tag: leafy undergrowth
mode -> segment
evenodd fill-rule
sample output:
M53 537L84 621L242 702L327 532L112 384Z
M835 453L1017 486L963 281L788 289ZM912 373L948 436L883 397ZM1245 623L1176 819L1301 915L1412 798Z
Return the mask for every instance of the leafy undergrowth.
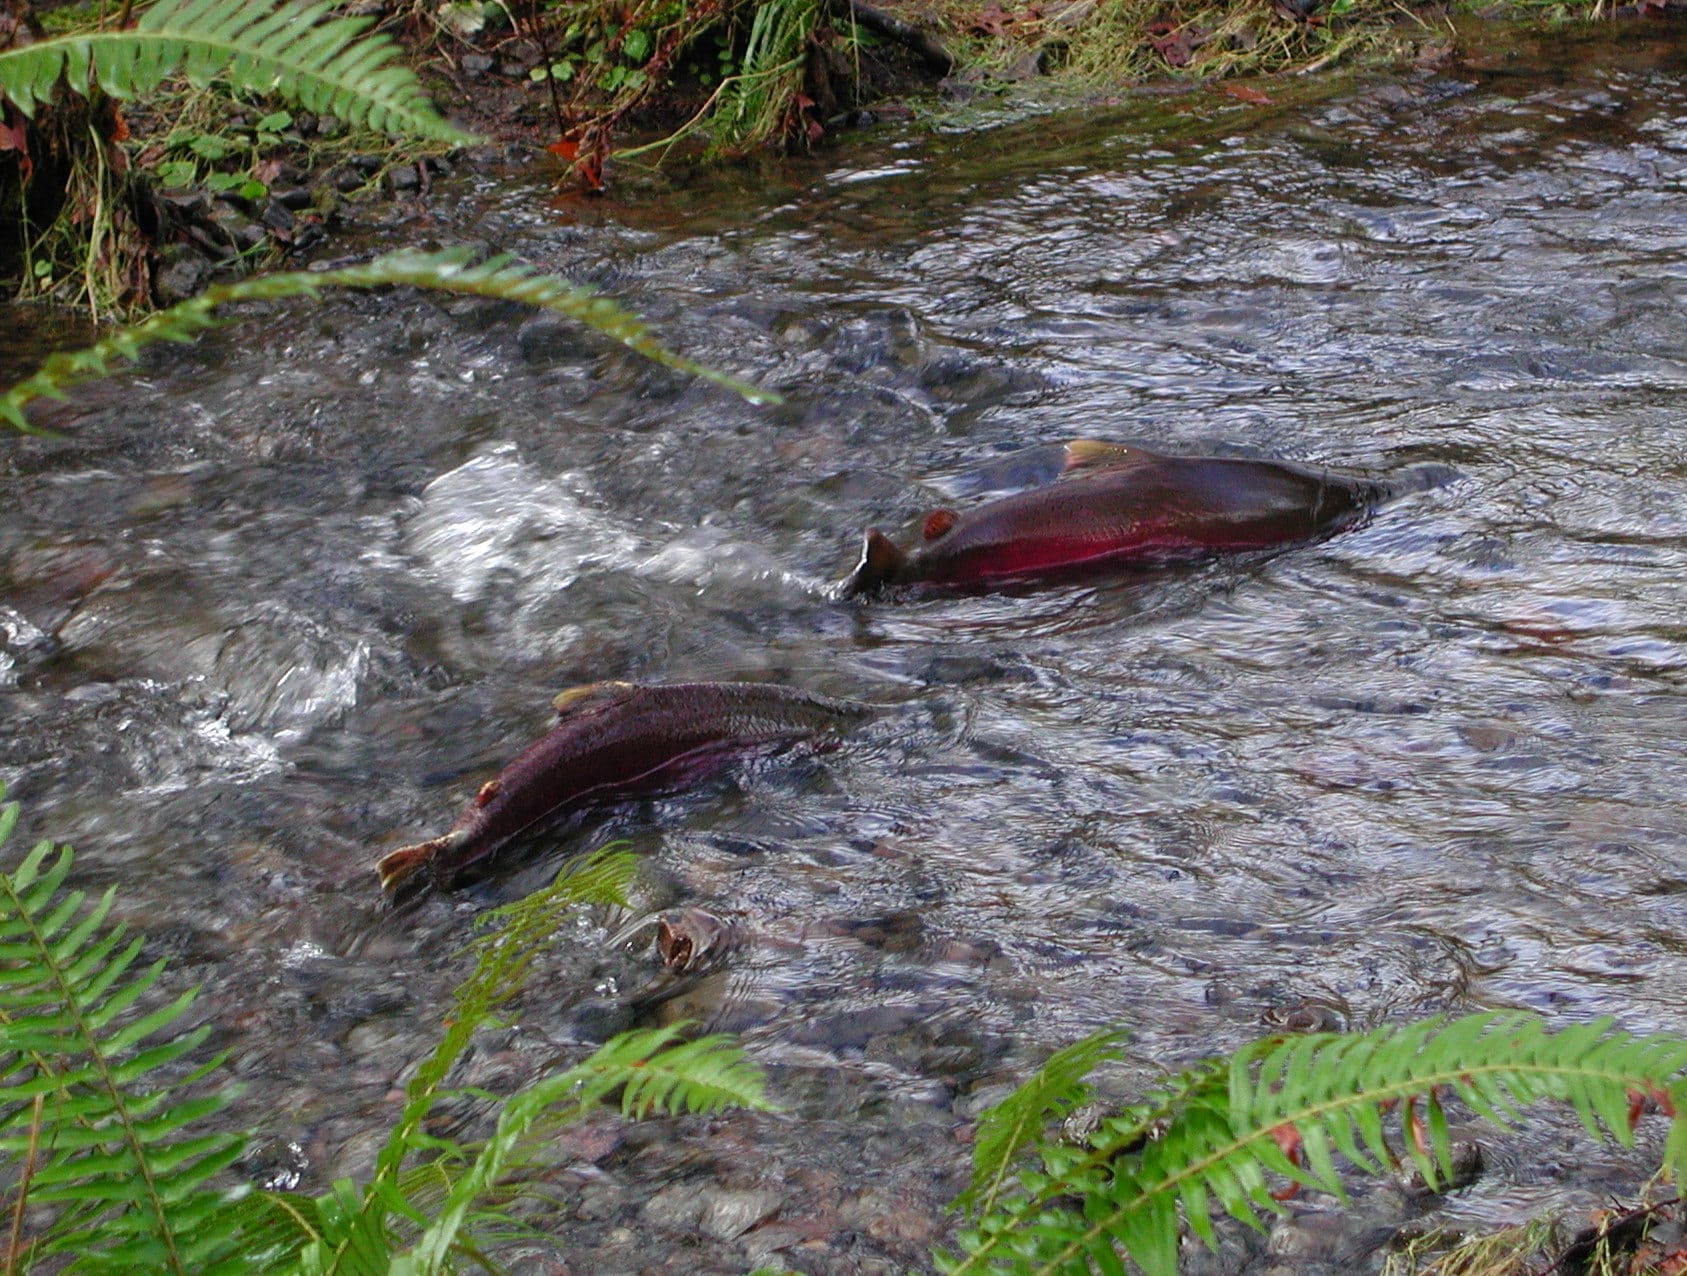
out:
M1121 87L1156 79L1193 80L1312 72L1342 62L1431 61L1447 55L1460 40L1460 22L1465 15L1520 23L1589 23L1611 18L1652 16L1686 7L1678 0L1643 0L1620 4L1612 0L1379 0L886 0L884 7L911 23L933 26L951 42L963 67L1019 78L1037 74L1074 78L1097 87Z
M979 1120L972 1185L958 1202L967 1215L954 1252L936 1256L944 1276L1005 1272L1034 1276L1123 1273L1122 1255L1148 1276L1177 1276L1182 1232L1216 1245L1215 1221L1224 1214L1259 1230L1301 1188L1345 1198L1347 1175L1409 1169L1433 1190L1458 1181L1448 1112L1454 1105L1499 1127L1510 1127L1538 1100L1552 1099L1572 1107L1589 1134L1632 1146L1636 1126L1650 1106L1670 1118L1662 1170L1673 1177L1687 1166L1687 1041L1666 1037L1634 1038L1605 1020L1553 1030L1531 1015L1487 1013L1351 1033L1266 1038L1170 1079L1144 1101L1099 1122L1080 1144L1048 1138L1044 1129L1087 1097L1084 1076L1118 1048L1117 1032L1101 1032L1058 1053L1023 1086ZM1019 1164L1023 1150L1033 1151L1033 1166Z
M483 1265L479 1234L495 1235L511 1223L504 1207L520 1190L520 1171L557 1128L608 1102L631 1118L736 1107L767 1108L761 1074L740 1049L720 1036L682 1040L683 1025L621 1033L582 1060L500 1101L494 1130L480 1143L461 1144L428 1131L427 1122L473 1037L520 992L535 954L567 929L567 916L583 904L623 906L636 863L625 851L606 850L573 863L550 888L482 918L472 972L456 992L440 1042L414 1073L368 1183L339 1180L323 1195L255 1190L230 1180L249 1136L213 1126L236 1094L219 1057L203 1055L211 1025L184 1026L196 992L164 993L165 961L137 964L144 941L110 922L116 887L93 900L71 886L72 852L41 841L0 882L0 1143L10 1219L2 1270L189 1276L426 1276ZM16 804L0 805L0 844L18 817Z

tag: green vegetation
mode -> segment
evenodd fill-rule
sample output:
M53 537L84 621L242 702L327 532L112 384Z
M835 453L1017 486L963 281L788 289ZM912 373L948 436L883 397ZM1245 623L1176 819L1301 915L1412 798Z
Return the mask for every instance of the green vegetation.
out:
M897 0L851 6L839 0L594 0L506 5L480 0L415 0L395 17L422 60L510 30L540 50L524 104L518 85L490 112L492 132L514 129L565 159L586 189L602 188L608 160L668 155L681 145L710 157L736 155L773 142L808 145L840 127L853 107L944 74L981 88L1043 76L1089 95L1167 76L1195 82L1311 71L1343 62L1438 58L1461 39L1450 15L1476 7L1476 0L1403 4L1390 0ZM97 318L145 310L151 303L150 259L170 236L148 191L200 189L253 206L265 200L282 155L312 165L351 153L349 138L362 135L360 158L392 153L388 139L442 148L468 139L438 115L390 39L314 0L158 0L140 7L132 27L88 6L52 12L54 31L0 37L0 273L22 297L78 298ZM1527 21L1594 20L1612 11L1602 0L1510 0L1499 11ZM549 107L550 122L537 138L513 120L531 106ZM152 135L132 137L120 105L137 100ZM263 229L230 247L249 268L262 253ZM1277 90L1269 83L1228 87L1243 102L1266 103ZM333 123L333 137L291 128L301 112ZM203 107L209 93L245 106L237 118Z
M226 93L261 93L391 135L456 143L470 139L436 114L412 71L397 62L398 47L382 36L363 36L366 20L330 17L333 5L316 0L161 0L143 10L132 27L95 25L25 40L0 50L0 276L13 275L22 295L64 295L68 282L96 317L147 304L146 241L141 193L124 143L129 130L116 104L154 91L173 78ZM207 163L223 159L233 142L209 132L185 144ZM168 142L153 162L176 165L160 175L166 183L186 177L185 159ZM264 119L279 129L283 113L271 110Z
M614 1099L627 1117L766 1105L760 1073L735 1046L716 1036L681 1042L679 1027L622 1033L579 1063L502 1101L495 1129L483 1143L465 1146L423 1129L473 1036L520 990L534 955L581 904L621 904L635 870L631 855L611 849L583 859L545 891L484 917L472 973L456 992L442 1039L407 1086L404 1106L365 1185L341 1180L321 1197L228 1186L226 1171L244 1152L246 1136L206 1129L236 1094L222 1074L223 1057L197 1058L210 1027L182 1028L196 993L164 993L165 962L136 967L143 941L108 923L116 888L90 903L83 892L65 888L73 861L71 850L42 842L0 884L0 1149L12 1167L6 1271L52 1270L120 1274L331 1276L439 1273L482 1259L479 1232L507 1226L511 1181L543 1134ZM10 834L18 808L0 806L0 843Z
M109 923L116 888L93 901L68 886L73 854L42 841L0 883L0 1153L10 1162L11 1228L6 1270L286 1274L436 1273L489 1262L484 1244L511 1228L525 1164L556 1128L611 1100L629 1117L767 1104L759 1072L724 1038L682 1039L682 1026L622 1033L582 1061L501 1101L491 1135L468 1146L431 1132L427 1123L473 1038L520 992L535 957L581 905L624 904L636 863L613 847L581 859L546 890L482 917L470 974L455 992L438 1045L416 1070L367 1183L337 1182L322 1196L256 1190L229 1182L248 1136L208 1129L235 1099L220 1057L201 1058L209 1027L184 1028L196 992L168 992L165 962L137 965L144 941ZM1049 1126L1092 1097L1086 1076L1119 1053L1124 1034L1106 1029L1058 1052L1012 1094L980 1117L957 1250L933 1256L941 1272L1122 1273L1122 1254L1149 1276L1175 1276L1182 1227L1211 1244L1219 1209L1255 1228L1298 1186L1344 1195L1341 1162L1374 1174L1406 1162L1431 1186L1451 1180L1448 1100L1503 1127L1541 1098L1570 1103L1589 1132L1627 1144L1646 1098L1671 1117L1663 1168L1672 1175L1687 1165L1687 1041L1629 1036L1602 1022L1551 1032L1530 1016L1486 1014L1358 1033L1267 1038L1172 1078L1143 1101L1101 1121L1081 1145L1050 1137ZM1450 1245L1428 1237L1395 1255L1393 1271L1502 1276L1549 1239L1541 1226ZM1614 1247L1597 1235L1585 1246L1594 1271L1612 1270ZM18 807L0 806L0 843L10 835Z
M467 136L438 118L411 71L396 64L397 46L380 36L357 39L367 20L329 17L333 4L293 0L276 6L247 0L160 0L142 12L134 28L62 34L0 52L0 96L29 115L51 99L60 82L85 99L97 91L121 100L152 90L178 71L192 84L205 86L220 78L238 88L275 93L305 106L395 134L461 141Z
M656 342L641 322L609 300L540 274L500 256L477 266L466 249L452 249L430 254L400 251L364 264L329 271L279 273L212 287L198 296L110 334L86 349L52 355L35 374L0 393L0 418L20 430L34 431L23 412L29 403L43 397L64 398L63 389L85 380L110 374L117 359L134 359L145 346L161 341L189 342L202 332L225 323L218 309L235 302L318 295L324 287L370 288L406 285L519 302L559 312L619 341L648 358L719 384L757 403L779 402L776 395L674 354Z
M1306 1187L1346 1196L1337 1159L1372 1174L1407 1161L1430 1186L1449 1183L1454 1171L1446 1105L1448 1096L1497 1126L1509 1126L1529 1103L1551 1098L1571 1105L1590 1134L1631 1146L1640 1102L1650 1097L1671 1116L1663 1168L1673 1176L1687 1167L1687 1040L1631 1037L1604 1021L1551 1031L1531 1016L1480 1014L1358 1033L1267 1038L1173 1078L1144 1101L1102 1121L1082 1146L1036 1139L1036 1167L1009 1172L1031 1138L1083 1097L1081 1072L1117 1049L1117 1034L1105 1031L1065 1049L982 1121L958 1252L937 1256L945 1276L985 1271L1031 1274L1120 1273L1120 1251L1149 1276L1176 1276L1181 1218L1193 1234L1211 1245L1217 1209L1257 1229L1262 1215L1280 1212L1288 1189ZM1273 1192L1273 1177L1289 1187Z

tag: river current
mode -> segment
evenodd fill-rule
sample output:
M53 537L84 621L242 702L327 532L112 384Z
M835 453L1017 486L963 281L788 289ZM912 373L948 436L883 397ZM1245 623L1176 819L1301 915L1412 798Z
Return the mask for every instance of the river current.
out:
M1687 767L1681 749L1687 641L1687 48L1632 28L1614 39L1470 58L1263 108L1204 93L957 132L875 127L816 155L577 201L528 168L446 182L394 232L409 244L476 243L605 290L686 354L778 391L784 406L755 407L554 318L507 305L400 292L281 307L82 391L48 418L63 438L0 444L0 777L25 811L9 855L39 836L73 843L84 882L120 884L120 911L187 985L246 1089L233 1118L262 1128L253 1180L314 1187L370 1167L408 1068L432 1047L477 914L545 883L569 854L620 838L640 853L639 911L691 904L729 917L749 936L726 971L660 1011L740 1033L784 1112L576 1130L556 1154L553 1258L575 1272L896 1272L921 1263L965 1174L970 1120L1058 1045L1110 1022L1130 1026L1128 1058L1101 1078L1112 1095L1293 1020L1351 1027L1489 1007L1687 1033ZM1327 542L1153 573L977 596L838 603L827 595L871 525L906 541L924 511L1049 478L1053 445L1087 435L1173 452L1272 456L1379 476L1430 463L1452 474ZM760 758L677 793L530 840L481 885L390 911L369 868L380 851L443 830L480 783L547 726L552 694L598 679L767 679L881 706L834 751ZM1267 1241L1235 1237L1189 1271L1373 1271L1398 1227L1514 1221L1545 1207L1579 1210L1643 1181L1658 1151L1600 1148L1547 1112L1513 1136L1484 1135L1488 1169L1472 1189L1438 1202L1366 1187L1353 1209L1304 1200ZM606 945L625 918L584 913L461 1079L508 1091L638 1020L627 995L652 973L647 955Z

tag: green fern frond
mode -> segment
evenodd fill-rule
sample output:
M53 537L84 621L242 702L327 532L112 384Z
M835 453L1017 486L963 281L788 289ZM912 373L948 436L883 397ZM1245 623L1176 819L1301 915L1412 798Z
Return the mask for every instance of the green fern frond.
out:
M461 1244L463 1225L471 1219L480 1225L489 1215L481 1200L497 1177L470 1180L482 1159L454 1143L425 1133L424 1122L444 1092L445 1079L475 1036L522 987L534 957L564 929L566 914L583 904L626 906L626 891L637 875L636 857L611 845L569 863L545 890L488 912L476 923L481 932L469 947L476 964L455 992L444 1035L407 1086L405 1104L378 1157L370 1184L360 1191L347 1182L290 1218L286 1201L275 1202L281 1213L268 1214L269 1234L285 1236L291 1227L295 1243L303 1243L298 1276L357 1276L365 1272L385 1273L390 1263L412 1261L397 1255L396 1223L427 1231L430 1216L455 1211L448 1237L436 1230L432 1244L444 1244L438 1262L453 1244ZM496 1152L500 1174L514 1150L513 1144ZM578 1085L578 1079L556 1092L554 1085L546 1093L566 1094ZM433 1154L419 1165L405 1166L418 1153ZM519 1123L524 1132L537 1118L537 1114ZM531 1089L507 1102L524 1103Z
M1551 1098L1571 1104L1590 1133L1631 1144L1630 1103L1633 1094L1653 1095L1673 1114L1665 1167L1678 1175L1686 1170L1687 1042L1672 1038L1636 1038L1603 1021L1553 1032L1528 1016L1486 1014L1365 1033L1273 1038L1245 1047L1225 1062L1193 1071L1173 1093L1167 1117L1145 1143L1141 1116L1103 1125L1086 1149L1043 1147L1040 1169L1023 1171L1011 1196L960 1236L963 1254L935 1256L944 1273L1005 1272L1036 1274L1122 1271L1120 1251L1150 1276L1176 1276L1179 1208L1195 1234L1211 1243L1214 1207L1258 1228L1261 1215L1282 1209L1270 1190L1271 1175L1341 1194L1337 1156L1368 1170L1398 1163L1397 1143L1431 1185L1448 1178L1451 1147L1440 1095L1453 1094L1476 1114L1506 1126L1534 1101ZM1428 1116L1413 1125L1414 1137L1389 1136L1422 1101Z
M535 1132L568 1122L620 1091L622 1113L636 1116L683 1111L711 1111L728 1106L768 1108L761 1072L726 1038L710 1037L675 1045L685 1025L621 1034L576 1066L533 1085L505 1101L493 1136L473 1151L423 1133L422 1124L438 1098L451 1067L495 1010L519 992L535 954L562 930L565 913L583 903L626 905L625 893L636 875L636 857L611 845L573 863L546 890L488 913L481 923L489 929L474 941L475 969L455 994L447 1032L408 1086L405 1108L379 1156L371 1183L360 1195L347 1183L318 1201L299 1276L352 1276L391 1269L421 1274L442 1271L452 1251L465 1245L464 1227L500 1220L496 1207L502 1180L520 1165ZM396 1249L394 1220L412 1225L421 1233L408 1253ZM416 1151L433 1152L433 1159L406 1171L404 1164Z
M66 387L111 373L118 360L134 360L144 347L162 341L186 342L227 322L215 312L233 302L317 296L325 286L367 288L406 285L524 303L566 315L620 342L649 359L733 390L752 403L778 403L778 396L670 352L656 341L645 325L614 302L541 274L502 255L475 266L467 248L428 254L403 250L366 263L325 272L284 272L211 287L199 295L110 334L85 349L51 355L36 373L0 394L0 417L22 431L34 432L24 415L25 406L42 397L63 399Z
M418 1276L440 1271L475 1201L486 1195L502 1176L527 1134L540 1122L577 1115L620 1088L622 1113L643 1117L653 1113L706 1112L733 1105L768 1110L761 1073L736 1045L722 1037L706 1037L674 1046L685 1025L630 1032L615 1037L578 1065L524 1090L505 1103L497 1127L407 1258Z
M714 1035L675 1044L689 1025L680 1023L660 1028L627 1032L613 1039L571 1071L581 1088L581 1103L592 1103L620 1089L622 1114L639 1118L657 1114L716 1111L730 1106L770 1110L761 1073L726 1036Z
M1060 1118L1090 1099L1093 1093L1084 1080L1100 1063L1118 1058L1129 1031L1119 1026L1102 1029L1055 1052L1013 1093L981 1114L974 1131L973 1171L969 1187L954 1201L955 1206L971 1214L990 1210L1021 1149L1039 1137L1050 1122Z
M94 85L122 100L151 90L178 71L199 87L222 75L237 89L279 94L314 111L335 115L355 125L394 134L463 144L474 139L439 118L411 70L394 62L399 48L384 36L358 37L368 24L365 19L327 18L335 6L323 0L297 0L277 6L265 0L158 0L129 29L65 34L0 52L0 93L27 115L51 96L61 77L72 89L86 96Z
M567 864L548 887L518 901L489 911L476 923L481 932L469 947L476 961L470 976L455 990L446 1033L409 1084L404 1111L377 1163L376 1178L393 1179L409 1151L449 1072L477 1032L484 1027L497 1008L519 993L534 958L561 929L568 913L582 905L626 906L626 891L637 875L637 859L630 853L611 844Z
M244 1270L222 1213L228 1198L208 1186L245 1148L242 1135L202 1133L203 1123L233 1099L227 1088L193 1096L191 1089L221 1065L220 1057L180 1075L179 1063L204 1042L208 1026L182 1032L176 1026L195 998L192 990L150 1008L146 1003L163 970L163 962L136 970L141 941L105 924L115 893L110 890L90 905L82 891L65 891L73 853L42 841L11 874L0 875L0 1152L22 1159L33 1145L38 1155L27 1193L31 1203L59 1207L55 1225L39 1252L73 1257L76 1271L218 1273ZM17 806L0 807L0 843L15 825Z

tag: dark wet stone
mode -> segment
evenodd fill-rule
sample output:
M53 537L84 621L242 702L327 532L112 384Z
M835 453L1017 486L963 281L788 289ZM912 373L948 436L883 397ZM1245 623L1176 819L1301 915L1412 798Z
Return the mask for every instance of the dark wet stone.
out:
M561 315L545 312L534 316L523 324L517 332L517 344L523 359L530 363L546 365L565 360L587 359L595 356L599 350L599 342L583 324Z
M294 251L303 251L325 241L328 236L320 223L313 219L297 227L294 233L293 245Z
M472 79L479 78L492 69L495 61L491 56L479 53L469 53L461 57L459 64L466 78Z
M275 199L271 199L265 207L261 220L263 226L283 237L290 237L294 227L295 220L291 211Z
M772 1188L740 1189L682 1183L662 1189L649 1199L640 1211L641 1219L648 1225L678 1232L697 1232L721 1240L732 1240L775 1213L783 1202L783 1193Z
M321 115L316 122L316 130L319 136L326 138L338 137L345 132L346 128L344 122L334 115Z
M362 188L367 182L366 176L355 168L349 165L344 165L337 169L331 179L334 187L339 192L349 194Z
M1343 1016L1329 1005L1308 1001L1287 1006L1271 1007L1260 1016L1263 1023L1286 1032L1299 1033L1320 1033L1344 1031L1346 1026Z
M303 137L308 137L316 133L318 121L316 115L310 112L301 111L294 115L293 124L293 130Z
M818 318L789 312L785 312L775 316L771 325L772 332L782 343L800 350L814 349L821 344L830 332L830 327Z
M270 198L272 203L291 211L299 211L310 206L313 199L309 190L301 186L290 186L288 187L271 187Z
M154 275L154 296L159 306L168 306L195 296L204 289L214 272L214 266L201 254L187 245L174 245L165 252L163 265Z
M266 238L265 229L237 209L225 206L212 213L210 220L225 241L242 251L248 251L262 244Z
M387 180L392 190L396 193L416 190L420 185L420 176L415 166L407 164L393 168L387 174Z
M1430 1186L1415 1166L1408 1164L1400 1177L1400 1187L1414 1196L1431 1196L1468 1187L1480 1178L1485 1168L1482 1146L1474 1140L1454 1141L1450 1150L1452 1176L1449 1182L1438 1182L1436 1186ZM1439 1181L1441 1171L1437 1166L1437 1176Z

